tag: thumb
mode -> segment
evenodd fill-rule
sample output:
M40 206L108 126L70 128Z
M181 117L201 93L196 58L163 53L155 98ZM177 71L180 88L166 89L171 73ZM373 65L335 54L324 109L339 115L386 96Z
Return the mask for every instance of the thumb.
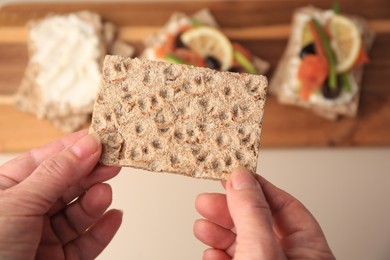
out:
M226 190L228 207L235 227L237 236L236 241L235 259L279 259L282 255L282 251L275 238L272 227L272 215L264 194L260 185L253 174L245 168L241 168L234 171L226 184Z
M50 208L65 192L68 188L76 184L93 170L99 159L101 152L101 146L99 138L96 134L89 134L84 137L74 144L66 148L62 151L40 164L34 172L22 182L10 189L13 194L13 204L19 204L19 207L14 207L18 212L13 211L13 214L27 214L36 215L45 214Z

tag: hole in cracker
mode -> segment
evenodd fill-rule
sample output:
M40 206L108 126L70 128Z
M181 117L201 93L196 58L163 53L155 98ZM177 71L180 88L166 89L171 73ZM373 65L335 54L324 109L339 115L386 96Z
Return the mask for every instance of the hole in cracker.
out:
M158 140L153 140L152 142L152 146L156 149L161 149L162 147L161 142Z
M171 155L170 160L171 164L173 165L179 163L179 161L180 161L178 156L175 155Z
M120 89L124 92L128 92L128 87L126 86L124 86Z
M191 153L195 156L199 154L201 150L202 149L198 147L195 147L191 148Z
M220 168L220 162L218 160L214 160L212 163L212 167L215 171L216 170Z
M204 82L206 83L210 83L213 79L213 77L211 75L207 74L206 73L203 77Z
M202 108L207 109L208 105L208 100L206 99L200 99L199 102L199 104Z
M255 144L252 144L250 147L250 149L253 153L254 156L257 156L257 152L258 148L256 148Z
M247 145L251 140L251 135L249 134L247 135L243 138L241 140L241 144L243 145Z
M172 81L176 80L179 76L179 74L172 69L172 66L170 66L166 67L163 71L164 76L165 74L165 80L168 81Z
M135 131L138 135L139 134L143 133L144 129L145 128L141 125L137 125L136 127L135 125Z
M104 99L102 94L100 92L97 97L97 101L95 101L99 104L103 103Z
M162 134L164 134L168 132L170 128L158 128L158 132Z
M247 131L245 128L239 128L238 133L241 135L246 135Z
M225 160L225 165L227 166L231 166L232 164L232 158L230 157L226 157Z
M194 92L194 88L193 87L190 83L186 81L186 82L183 83L182 87L183 91L189 94L193 93Z
M142 156L140 149L137 147L133 147L130 152L130 158L133 160L140 160Z
M182 116L186 114L186 109L183 107L179 107L181 108L177 108L179 109L177 110L180 116L181 114Z
M114 109L114 113L116 117L116 118L120 118L121 117L123 113L122 112L122 104L120 103L116 103Z
M154 106L155 107L159 105L159 102L157 97L156 96L152 96L150 100L153 107Z
M197 157L197 161L200 162L204 162L205 161L207 156L204 154L202 155L200 155Z
M182 90L179 88L178 88L174 90L174 94L175 96L179 94Z
M142 82L145 83L145 84L150 82L150 77L149 72L146 74L145 74L143 79Z
M168 96L168 91L165 89L161 89L163 90L160 90L159 94L162 98L166 99Z
M251 170L251 165L249 163L245 163L244 166L246 168L250 170Z
M179 140L182 140L184 137L184 135L182 131L180 130L175 130L174 135L175 138Z
M161 112L158 112L155 118L155 122L159 124L162 124L166 122L166 117L163 111L159 111Z
M224 145L225 140L224 139L223 135L221 134L217 137L216 141L218 146L220 146Z
M138 105L141 110L145 110L147 105L145 100L141 98L139 99L138 100Z
M235 154L236 159L240 161L244 158L244 154L242 152L238 151L236 151Z
M226 96L230 96L232 91L230 87L225 87L224 92L224 93Z
M239 107L236 105L234 105L232 109L232 113L234 117L238 117L239 115Z
M255 82L254 84L251 78L248 78L246 82L245 81L245 85L249 92L254 93L258 91L258 86Z
M239 107L244 115L245 114L249 111L249 110L248 106L245 104L240 104Z
M224 112L221 112L218 117L219 117L220 120L224 121L229 119L229 117L228 113Z
M120 147L119 152L119 158L126 158L126 142L123 142Z
M114 65L114 69L118 72L121 72L122 71L123 65L122 63L117 63Z
M110 122L112 119L110 114L105 114L105 116L104 116L106 120L106 121Z
M148 146L146 146L142 148L142 150L143 154L148 155L149 154L149 150Z
M255 88L251 88L250 91L252 93L256 93L257 92L259 88L257 87L253 87Z
M100 125L101 122L99 118L95 117L94 119L93 117L93 125Z
M186 132L189 137L195 136L194 135L194 131L191 129L187 129L187 131Z
M205 132L205 131L207 127L207 125L202 123L201 122L198 126L198 127L201 132Z
M194 78L194 83L195 81L196 85L201 85L202 81L202 77L200 75L196 75Z
M132 99L132 94L128 93L124 93L122 96L122 98L126 100L127 101Z

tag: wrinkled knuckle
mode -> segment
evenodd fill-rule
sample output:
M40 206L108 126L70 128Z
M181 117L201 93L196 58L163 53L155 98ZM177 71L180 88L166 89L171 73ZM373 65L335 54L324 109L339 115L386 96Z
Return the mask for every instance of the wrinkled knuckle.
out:
M63 173L68 171L70 169L69 168L64 162L58 161L60 160L53 158L52 158L45 160L41 165L41 167L43 174L48 175L55 177L55 176L59 176L63 175Z
M260 200L248 200L243 206L242 204L242 208L245 208L246 211L252 213L252 214L256 214L260 212L270 212L270 208L267 202Z

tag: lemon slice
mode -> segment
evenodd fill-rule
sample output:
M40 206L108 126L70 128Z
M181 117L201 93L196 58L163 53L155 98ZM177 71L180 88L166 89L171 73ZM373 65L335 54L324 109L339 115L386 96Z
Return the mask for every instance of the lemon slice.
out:
M302 46L300 47L303 47L313 42L313 38L311 30L309 24L309 22L305 23L305 24L303 28L302 35Z
M227 70L231 67L233 58L233 49L230 41L223 33L218 30L211 27L202 26L190 29L186 31L181 35L181 39L184 44L196 52L203 57L211 56L217 59L221 64L221 70Z
M345 72L351 69L359 55L361 46L361 38L360 31L352 20L344 16L340 15L334 15L331 19L329 25L329 30L331 37L331 45L334 52L336 56L336 71L339 73Z

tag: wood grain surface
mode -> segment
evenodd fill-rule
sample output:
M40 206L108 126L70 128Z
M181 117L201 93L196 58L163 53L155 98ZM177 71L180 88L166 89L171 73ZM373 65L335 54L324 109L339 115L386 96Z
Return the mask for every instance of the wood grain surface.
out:
M89 10L98 12L106 19L115 23L120 28L119 36L136 46L138 54L143 50L142 39L165 24L171 14L176 11L191 13L206 7L212 11L225 33L234 40L238 41L257 55L269 61L273 67L267 75L270 79L273 71L287 43L293 9L312 3L321 8L329 8L332 1L294 1L290 0L282 1L273 1L238 1L149 3L76 3L24 4L7 5L0 10L0 152L9 152L24 151L64 135L44 120L39 120L30 114L19 111L12 104L12 95L16 90L22 77L27 61L26 34L24 26L28 20L44 16L50 13L64 13L82 10ZM280 147L375 146L390 146L390 1L386 0L341 0L340 4L344 12L365 17L377 34L374 46L370 54L371 62L365 67L361 100L358 117L354 119L342 119L335 122L328 121L300 108L279 105L273 97L269 97L267 101L262 136L262 147Z

